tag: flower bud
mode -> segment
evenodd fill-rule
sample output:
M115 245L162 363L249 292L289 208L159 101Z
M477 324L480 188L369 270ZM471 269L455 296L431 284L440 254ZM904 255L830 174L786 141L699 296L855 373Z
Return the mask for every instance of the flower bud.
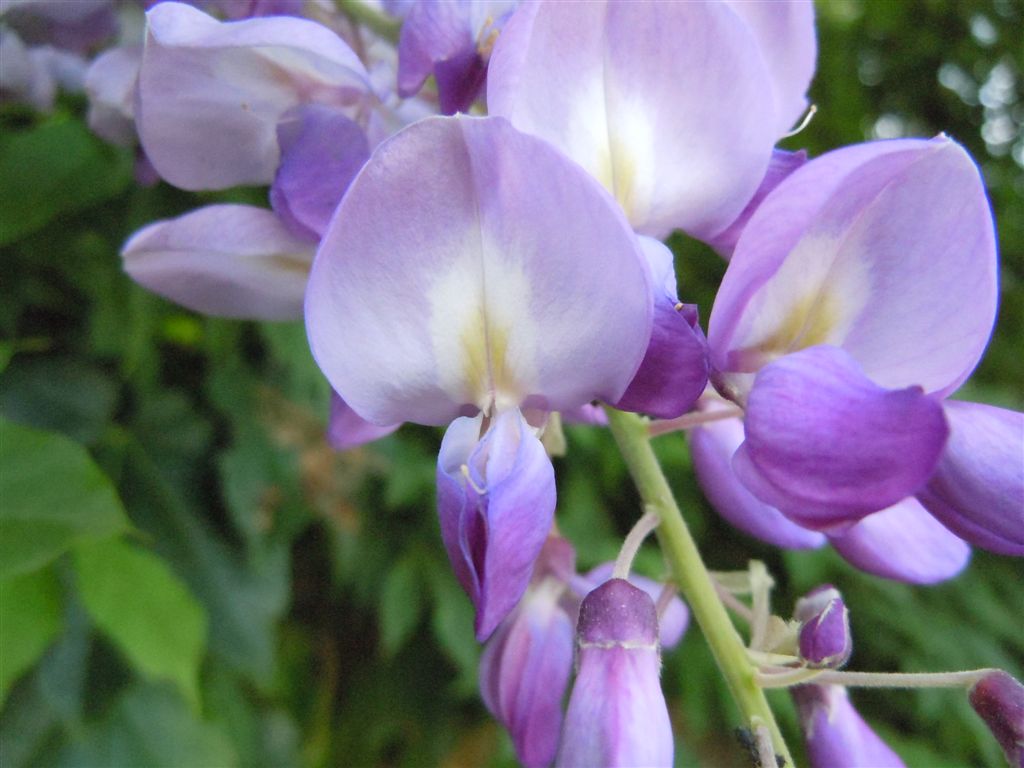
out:
M1013 768L1024 768L1024 686L1009 674L1000 670L994 670L973 685L969 693L970 704L983 720L1003 749L1008 761Z
M794 616L801 624L798 641L799 656L809 667L836 668L843 666L852 654L852 643L848 611L838 591L830 585L823 585L797 601Z
M578 667L577 676L570 699L557 760L558 766L588 768L596 766L671 766L673 759L673 738L666 704L659 683L660 661L657 614L654 603L647 593L622 579L612 579L591 592L583 601L577 626Z
M488 641L480 661L479 675L482 697L488 709L509 730L519 761L527 768L544 768L552 763L556 753L562 724L562 702L569 683L573 657L573 622L564 601L568 588L564 575L574 572L575 554L569 541L551 536L546 542L535 566L531 582L524 596L512 613L504 620Z

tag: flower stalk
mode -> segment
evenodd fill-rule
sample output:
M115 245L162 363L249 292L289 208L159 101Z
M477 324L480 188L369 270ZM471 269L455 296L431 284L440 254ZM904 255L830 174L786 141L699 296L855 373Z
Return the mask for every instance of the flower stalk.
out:
M677 583L705 637L735 701L748 724L758 718L768 728L776 753L785 759L785 765L794 766L793 761L765 696L756 679L756 668L752 665L743 642L718 595L712 577L704 564L651 446L647 420L637 415L606 407L610 428L645 506L659 516L660 524L656 530L660 545Z

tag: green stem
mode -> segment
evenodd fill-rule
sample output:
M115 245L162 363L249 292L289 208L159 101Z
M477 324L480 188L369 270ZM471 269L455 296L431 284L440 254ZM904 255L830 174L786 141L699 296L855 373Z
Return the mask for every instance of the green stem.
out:
M381 37L394 42L398 42L401 25L401 21L373 8L358 0L334 0L335 6L353 21L366 27Z
M795 766L765 696L755 679L756 670L748 657L745 646L729 617L683 518L650 443L647 421L639 416L606 407L610 428L644 503L659 515L661 522L657 529L659 542L676 581L708 643L718 666L726 680L733 697L747 722L759 718L768 727L777 754L785 758L787 766Z

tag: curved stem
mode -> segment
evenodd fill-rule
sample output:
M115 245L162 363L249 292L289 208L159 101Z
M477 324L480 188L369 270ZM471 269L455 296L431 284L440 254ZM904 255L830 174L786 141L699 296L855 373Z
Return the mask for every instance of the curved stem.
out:
M634 525L624 541L613 568L613 578L628 579L629 573L636 554L643 542L659 523L659 518L656 512L648 512L643 515Z
M755 669L747 655L747 651L716 592L715 585L701 558L650 444L647 420L606 406L610 428L644 503L659 515L661 523L656 530L659 542L677 583L705 637L734 698L747 722L754 722L757 717L768 729L777 754L785 758L785 765L794 766L793 761L763 692L755 680Z

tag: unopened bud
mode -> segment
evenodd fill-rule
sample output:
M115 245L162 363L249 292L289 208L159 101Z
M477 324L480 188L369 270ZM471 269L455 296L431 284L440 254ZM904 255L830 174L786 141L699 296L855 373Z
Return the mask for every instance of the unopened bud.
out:
M673 738L666 704L659 682L660 663L657 614L653 600L647 593L622 579L611 579L587 595L581 606L577 628L578 670L569 704L556 765L589 768L596 766L671 766L673 761Z
M848 611L839 592L829 584L814 590L797 602L794 616L801 624L798 641L799 656L808 666L823 668L837 668L844 665L852 653L852 638L850 630Z
M1004 671L994 670L973 685L969 693L969 699L972 707L984 721L1002 748L1011 766L1015 768L1024 768L1024 685Z

